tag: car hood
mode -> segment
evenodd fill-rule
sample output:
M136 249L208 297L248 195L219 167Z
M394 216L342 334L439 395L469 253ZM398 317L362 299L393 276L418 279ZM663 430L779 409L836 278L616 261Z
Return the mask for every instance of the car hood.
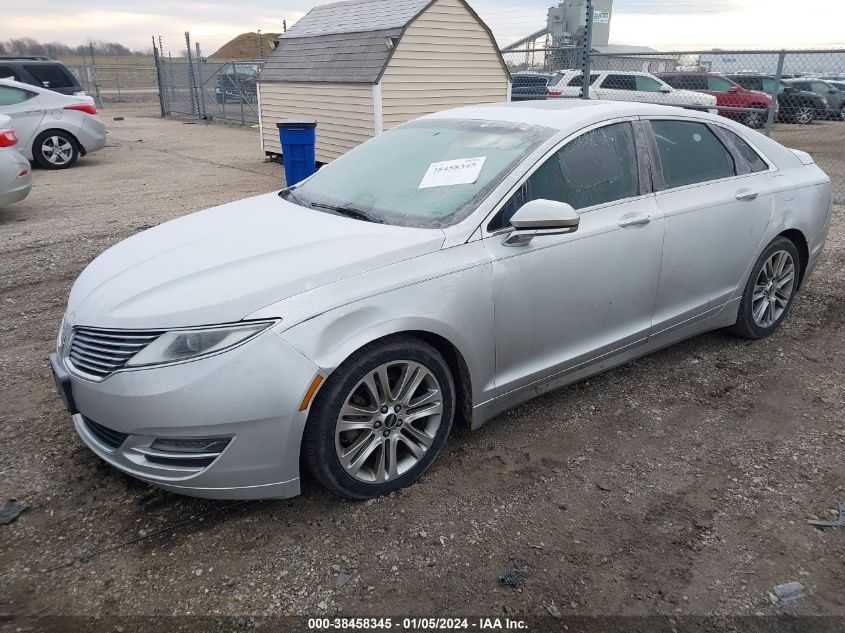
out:
M216 207L167 222L122 241L95 259L82 273L71 290L66 318L69 324L108 328L156 329L234 322L265 306L314 288L440 249L445 234L439 229L418 229L375 224L309 209L284 201L271 193Z

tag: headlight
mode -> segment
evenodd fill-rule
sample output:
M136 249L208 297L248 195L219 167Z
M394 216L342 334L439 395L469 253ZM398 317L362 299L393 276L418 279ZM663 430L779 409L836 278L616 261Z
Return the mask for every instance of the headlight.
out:
M232 325L165 332L128 361L125 366L130 367L177 362L192 359L226 350L244 342L276 323L263 321Z

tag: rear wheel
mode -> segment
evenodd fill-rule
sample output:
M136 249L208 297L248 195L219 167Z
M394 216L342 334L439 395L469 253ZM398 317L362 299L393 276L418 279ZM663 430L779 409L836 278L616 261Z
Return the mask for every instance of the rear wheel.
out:
M794 117L795 122L802 125L806 125L812 123L815 117L815 112L814 108L808 106L804 106L796 110Z
M798 252L792 241L780 236L772 242L761 255L756 262L743 293L736 323L731 328L734 333L745 338L758 339L766 337L774 332L786 316L792 304L800 276L800 260Z
M424 473L445 444L454 417L455 387L447 363L435 349L414 337L396 336L355 353L334 372L320 391L310 413L303 441L303 460L309 471L328 489L342 496L355 499L365 499L383 495L413 483Z
M33 156L40 166L49 169L63 169L72 166L79 157L79 149L75 138L65 131L59 130L48 130L37 136L33 144Z

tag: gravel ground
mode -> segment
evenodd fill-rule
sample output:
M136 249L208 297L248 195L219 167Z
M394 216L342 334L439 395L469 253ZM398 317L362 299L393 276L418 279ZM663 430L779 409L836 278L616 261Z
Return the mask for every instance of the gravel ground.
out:
M145 486L108 468L80 443L56 394L46 364L72 280L102 249L142 229L188 212L280 187L280 167L261 162L256 131L158 120L134 105L114 105L104 113L109 129L109 146L65 172L35 171L35 189L26 201L0 211L0 421L0 498L19 498L28 508L15 523L0 527L0 614L479 614L845 614L845 530L817 530L803 521L811 515L828 517L845 497L845 393L845 208L837 207L824 259L799 296L788 322L769 340L751 343L718 332L704 335L514 409L475 433L454 435L440 458L418 484L383 499L361 503L339 500L306 480L302 497L285 501L232 504L183 498ZM795 580L805 584L809 595L788 605L774 603L773 586ZM513 569L520 583L514 588L502 586L497 577ZM76 562L74 558L137 538L143 539ZM198 518L171 529L162 529L193 516Z

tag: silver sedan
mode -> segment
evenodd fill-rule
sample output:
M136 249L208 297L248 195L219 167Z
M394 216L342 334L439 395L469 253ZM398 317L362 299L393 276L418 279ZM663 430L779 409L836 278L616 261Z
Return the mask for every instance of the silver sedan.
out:
M431 465L456 424L476 428L515 404L705 331L724 327L750 340L769 336L779 327L822 252L831 216L831 183L808 154L784 147L757 132L717 116L646 104L570 100L477 106L441 112L401 125L359 146L294 187L182 217L129 238L100 255L74 283L51 364L82 442L117 469L174 492L214 498L284 498L300 493L300 464L332 491L356 499L382 495L412 483Z
M11 126L11 121L10 117L0 114L0 208L22 200L27 197L30 192L32 184L32 178L30 164L18 150L18 137L16 132Z

